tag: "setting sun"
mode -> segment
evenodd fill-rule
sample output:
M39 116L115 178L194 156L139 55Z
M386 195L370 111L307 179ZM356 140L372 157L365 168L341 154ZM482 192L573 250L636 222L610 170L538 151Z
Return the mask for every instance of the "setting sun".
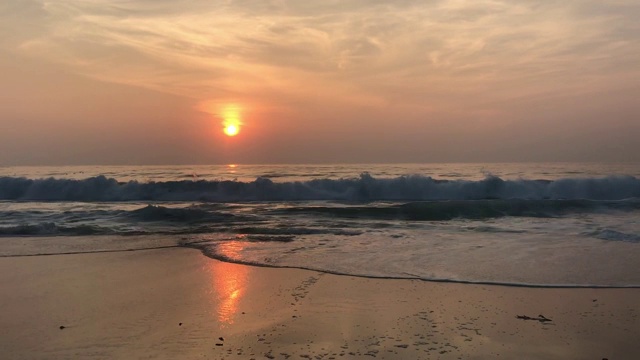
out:
M232 125L227 125L223 130L226 135L229 136L234 136L238 134L239 132L239 127L236 125L230 124Z
M221 113L223 120L222 124L223 126L223 132L228 136L235 136L239 133L240 129L241 121L241 109L238 105L234 104L230 104L223 107Z

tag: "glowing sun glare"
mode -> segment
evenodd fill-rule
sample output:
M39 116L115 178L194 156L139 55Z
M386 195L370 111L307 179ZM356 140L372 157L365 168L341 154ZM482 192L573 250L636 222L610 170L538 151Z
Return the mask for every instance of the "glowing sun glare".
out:
M223 120L223 131L226 135L231 137L235 136L239 133L240 129L241 121L241 107L235 104L230 104L223 107L221 113Z
M227 125L223 130L226 135L229 136L234 136L238 134L239 130L238 126L236 125L234 125L230 124L232 125Z

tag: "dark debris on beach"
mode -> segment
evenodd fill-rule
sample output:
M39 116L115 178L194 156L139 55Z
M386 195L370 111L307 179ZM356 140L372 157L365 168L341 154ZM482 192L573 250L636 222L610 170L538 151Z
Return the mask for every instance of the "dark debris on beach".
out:
M538 321L542 323L546 322L550 322L554 320L548 318L543 315L539 315L536 317L532 317L525 315L517 315L516 318L524 320L533 320Z

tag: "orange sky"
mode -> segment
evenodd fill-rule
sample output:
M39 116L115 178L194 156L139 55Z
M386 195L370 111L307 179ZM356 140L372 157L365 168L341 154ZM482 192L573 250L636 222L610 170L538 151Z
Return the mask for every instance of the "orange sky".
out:
M0 6L0 165L95 164L295 163L306 162L587 161L640 161L640 16L640 3L631 0L603 1L464 0L414 1L343 0L318 2L277 0L122 0L4 0ZM227 138L222 130L232 107L241 133Z

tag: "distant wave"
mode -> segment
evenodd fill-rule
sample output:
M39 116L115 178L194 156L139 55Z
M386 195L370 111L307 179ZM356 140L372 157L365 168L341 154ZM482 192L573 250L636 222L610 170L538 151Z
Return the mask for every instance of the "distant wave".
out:
M413 202L398 205L376 206L353 206L345 207L323 206L306 206L286 208L273 212L322 215L334 218L357 218L393 220L397 219L415 221L441 221L459 218L464 219L484 219L510 216L515 217L537 217L541 218L561 216L567 214L591 212L601 210L620 210L625 211L640 210L640 201L636 200L617 201L577 200L531 200L513 199L505 200L499 199L497 200L457 200Z
M296 182L276 182L262 177L250 182L190 180L159 182L119 182L112 178L101 176L80 180L50 178L46 179L30 179L18 177L0 177L0 200L43 201L208 201L212 202L261 201L332 200L365 202L372 201L476 200L496 199L563 200L619 200L640 197L640 179L630 176L614 176L595 178L562 179L553 181L545 180L506 180L493 176L477 181L455 180L437 180L427 176L415 175L392 178L375 178L364 172L356 179L320 179Z

